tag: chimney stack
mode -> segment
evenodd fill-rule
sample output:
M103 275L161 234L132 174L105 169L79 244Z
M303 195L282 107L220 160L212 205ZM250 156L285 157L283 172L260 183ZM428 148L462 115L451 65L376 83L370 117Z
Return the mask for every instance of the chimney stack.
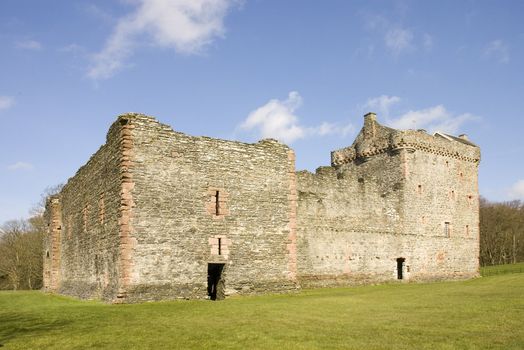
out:
M364 115L364 136L366 139L370 139L375 137L376 133L376 114L372 112L370 112Z
M369 112L364 115L364 119L366 124L370 122L375 122L376 120L376 114L373 112Z

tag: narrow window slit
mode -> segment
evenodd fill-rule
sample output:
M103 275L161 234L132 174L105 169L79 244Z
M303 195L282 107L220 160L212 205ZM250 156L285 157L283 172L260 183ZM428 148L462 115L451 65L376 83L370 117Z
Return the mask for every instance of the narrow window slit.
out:
M216 191L215 198L215 215L220 215L220 210L219 195L219 191Z

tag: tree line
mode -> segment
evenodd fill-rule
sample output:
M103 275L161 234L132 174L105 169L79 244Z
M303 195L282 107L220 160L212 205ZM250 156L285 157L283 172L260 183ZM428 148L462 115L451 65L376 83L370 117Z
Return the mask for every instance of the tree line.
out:
M12 220L6 222L0 226L0 289L10 289L14 290L23 289L38 289L42 288L43 282L43 265L44 253L43 242L45 233L47 229L47 225L44 218L44 211L46 202L48 197L59 192L64 185L60 184L45 189L39 201L31 210L31 217L28 219Z
M33 211L33 215L30 219L9 221L0 226L0 289L41 289L43 280L43 240L46 229L46 225L42 214L44 199L37 209ZM491 202L481 197L480 204L480 264L483 266L515 263L524 261L524 202L519 201L503 202ZM46 192L58 192L59 186Z
M43 264L43 240L45 229L44 220L42 216L35 216L27 220L14 220L4 223L0 229L0 289L40 289L42 286Z
M515 263L524 261L524 202L518 200L507 202L491 202L481 197L480 204L480 262L482 266L506 264Z

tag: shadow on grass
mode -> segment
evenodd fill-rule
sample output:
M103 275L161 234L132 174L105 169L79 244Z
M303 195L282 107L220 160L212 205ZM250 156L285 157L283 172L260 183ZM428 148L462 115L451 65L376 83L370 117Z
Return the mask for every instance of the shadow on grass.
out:
M29 336L36 337L42 334L48 334L50 331L64 328L64 327L72 322L65 320L45 321L40 318L14 313L1 313L0 316L1 321L0 324L0 347L4 346L12 339L25 336Z

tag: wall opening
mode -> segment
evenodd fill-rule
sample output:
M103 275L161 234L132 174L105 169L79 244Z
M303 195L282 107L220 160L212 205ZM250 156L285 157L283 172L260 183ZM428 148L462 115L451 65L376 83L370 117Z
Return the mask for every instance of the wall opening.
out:
M225 283L223 275L224 264L208 263L208 296L210 300L223 300L225 297L224 291Z
M446 237L450 237L451 235L451 223L449 222L445 222L444 225L444 233Z
M405 258L398 258L396 259L397 263L397 279L401 280L404 279L404 268Z
M216 191L215 198L215 215L220 215L220 208L219 195L220 195L219 191Z
M218 239L218 255L222 255L222 244L221 240L223 239L219 238Z

